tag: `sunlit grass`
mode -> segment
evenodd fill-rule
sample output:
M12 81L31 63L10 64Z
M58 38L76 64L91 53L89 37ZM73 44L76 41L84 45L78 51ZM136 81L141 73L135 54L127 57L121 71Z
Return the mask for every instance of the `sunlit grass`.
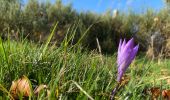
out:
M61 45L60 47L56 47L48 46L41 60L39 58L43 50L42 46L32 43L25 41L20 42L12 41L2 41L3 45L6 57L3 60L4 53L0 53L1 58L0 61L0 83L5 89L9 90L13 80L17 79L23 75L26 75L31 81L33 86L35 85L46 84L50 87L51 94L49 98L74 99L78 99L78 100L90 98L93 99L109 99L112 90L116 84L117 71L116 60L116 54L110 55L102 55L102 59L100 54L96 51L87 51L82 49L81 46L72 47ZM150 94L145 92L152 87L160 87L165 89L169 88L167 81L169 73L167 70L169 65L168 60L164 60L159 63L156 61L150 61L144 57L139 57L137 56L136 60L131 64L130 68L126 71L126 76L130 78L127 84L123 84L116 95L115 98L119 99L123 99L127 98L132 99L139 99L144 98L142 99L151 98ZM9 98L7 93L2 90L0 96L2 98ZM43 92L38 98L40 99L45 98ZM56 96L56 91L59 93Z
M116 61L117 57L117 53L110 55L103 55L97 50L89 51L80 45L83 35L78 42L74 44L70 43L74 37L75 34L69 36L68 34L70 29L68 29L68 33L63 41L60 46L55 46L55 44L49 44L53 36L55 28L58 26L56 24L49 37L44 44L39 44L23 39L16 41L8 39L0 41L0 67L0 99L9 99L11 96L9 90L11 85L13 81L18 79L24 75L31 81L31 85L33 89L37 86L43 84L47 85L50 92L50 95L47 97L45 92L41 92L38 96L34 95L29 98L34 99L39 99L39 100L47 98L49 99L75 100L75 99L79 100L94 99L98 100L101 99L109 99L112 91L115 87L117 83L116 81L117 75L117 66ZM169 75L170 73L168 72L169 60L156 60L152 61L148 59L142 54L139 53L136 58L130 66L131 67L127 70L119 89L115 96L115 99L121 99L119 100L130 99L147 99L151 98L150 88L158 87L161 89L168 89L170 84L167 80L170 78ZM86 34L88 29L83 33Z

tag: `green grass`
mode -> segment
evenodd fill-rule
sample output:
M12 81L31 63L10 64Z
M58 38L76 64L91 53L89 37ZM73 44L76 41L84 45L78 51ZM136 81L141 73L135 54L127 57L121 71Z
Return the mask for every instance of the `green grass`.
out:
M31 81L31 85L34 90L34 85L46 84L49 88L51 94L47 99L78 100L85 100L89 99L94 100L109 99L112 91L117 84L116 79L117 78L116 53L111 55L102 55L95 50L93 51L88 51L81 46L81 40L83 37L79 40L77 44L73 45L69 45L72 40L75 34L71 36L67 35L64 40L58 48L55 44L49 44L52 38L57 24L56 24L49 37L44 44L39 44L23 39L16 41L8 39L6 40L0 40L0 99L10 99L9 90L11 85L13 81L18 79L24 75ZM130 78L127 84L123 84L119 89L116 94L115 99L124 100L124 99L139 100L144 99L142 100L151 99L151 95L148 90L153 87L158 87L161 89L166 89L170 88L166 81L166 77L170 74L168 71L169 64L169 60L155 61L151 61L141 54L139 54L130 66L125 75ZM38 97L34 95L29 98L34 99L42 100L46 98L45 92L41 92ZM58 91L58 93L55 92Z
M51 94L50 99L58 98L64 100L66 99L71 100L76 100L74 99L80 100L89 98L98 100L99 99L109 99L112 90L116 85L117 68L116 63L116 54L111 55L113 56L105 55L101 56L97 51L92 51L88 52L79 46L72 47L61 45L60 47L48 46L45 52L44 50L44 46L25 41L14 41L5 41L1 42L0 63L0 80L1 88L0 99L9 99L8 94L4 91L9 89L13 80L17 80L19 78L24 75L28 77L31 81L34 80L31 85L47 84L50 88ZM169 64L170 64L168 60L162 60L159 65L156 61L150 61L143 56L141 57L137 57L131 65L127 71L126 74L130 79L128 83L120 88L115 97L116 99L123 100L126 98L133 99L131 100L147 99L151 97L149 93L144 92L152 87L158 87L168 89L169 87L165 80L160 79L164 77L161 71L163 69L168 69ZM37 98L34 95L34 99L44 99L44 92ZM58 88L58 96L56 97L55 92ZM42 57L42 51L44 52ZM42 59L39 59L41 55Z

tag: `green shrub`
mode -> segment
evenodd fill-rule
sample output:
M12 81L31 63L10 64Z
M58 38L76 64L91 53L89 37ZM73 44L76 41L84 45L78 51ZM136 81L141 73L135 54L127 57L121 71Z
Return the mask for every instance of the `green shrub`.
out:
M0 17L0 31L3 37L7 37L9 33L17 39L22 36L34 41L38 41L43 42L49 34L50 30L54 23L59 22L59 24L54 36L53 41L57 41L58 44L60 44L66 34L71 34L75 33L73 43L76 43L83 36L82 42L83 46L88 47L90 50L98 48L97 45L96 39L98 39L103 53L113 53L116 49L120 38L124 38L128 39L134 36L136 42L140 44L140 50L145 51L147 50L150 43L150 39L152 34L158 31L166 38L164 39L168 39L170 35L168 33L170 32L169 27L170 18L169 15L169 9L163 9L158 12L154 12L153 10L147 10L147 12L140 14L129 11L128 13L120 13L115 17L112 16L111 9L102 14L97 14L89 11L87 12L82 12L78 13L72 8L71 4L63 5L61 0L57 0L53 5L49 2L38 2L38 0L29 0L28 4L23 5L21 0L1 0L0 11L1 12ZM73 28L77 31L70 31L67 33L67 30ZM155 18L159 19L158 21L154 21ZM85 31L89 28L88 32Z

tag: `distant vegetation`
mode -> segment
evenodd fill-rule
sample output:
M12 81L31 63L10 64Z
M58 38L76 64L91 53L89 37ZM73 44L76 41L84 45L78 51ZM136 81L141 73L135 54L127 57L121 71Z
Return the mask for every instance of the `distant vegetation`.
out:
M118 43L120 38L125 38L130 39L128 38L135 37L136 42L140 44L140 51L148 51L149 48L150 50L147 55L153 55L157 57L161 51L163 55L169 56L170 46L169 48L170 43L169 40L170 18L169 11L168 7L158 12L155 12L149 9L147 12L140 14L132 12L124 13L119 12L116 16L112 14L113 10L109 10L102 14L98 14L90 12L91 11L85 12L81 12L79 13L72 8L71 4L63 5L60 0L56 0L56 4L52 4L49 2L41 3L36 0L29 0L28 4L23 4L22 0L0 0L0 31L1 35L4 39L10 35L13 39L19 40L17 38L23 37L33 41L42 43L50 33L50 30L54 24L54 23L59 22L59 25L52 40L55 42L57 41L57 45L59 45L65 36L67 34L71 35L75 33L74 39L72 42L73 44L77 42L81 36L84 36L82 40L82 45L92 50L97 48L97 44L96 39L98 39L101 47L102 53L111 53L115 52ZM152 39L154 37L154 41L163 41L160 43L154 42L152 45ZM67 33L68 29L73 30ZM158 48L154 50L150 48ZM156 40L157 37L162 37Z

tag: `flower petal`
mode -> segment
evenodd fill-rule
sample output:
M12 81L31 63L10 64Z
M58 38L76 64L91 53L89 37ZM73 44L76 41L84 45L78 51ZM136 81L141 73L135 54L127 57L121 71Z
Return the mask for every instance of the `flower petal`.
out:
M132 51L131 58L129 59L133 60L135 57L138 51L139 45L140 44L136 45L133 49L133 53Z
M133 49L134 45L134 39L133 38L129 40L125 46L123 50L124 51L128 50L129 49Z
M125 38L121 46L121 53L124 48L126 44L126 41Z
M131 63L134 59L137 53L139 46L140 45L138 45L134 47L131 52L130 55L128 55L126 59L126 63L124 64L126 64L124 69L126 70Z
M133 38L131 39L126 43L125 38L122 44L122 40L120 40L118 51L117 63L118 65L118 74L117 81L120 81L123 75L131 63L135 57L137 53L139 46L140 45L136 45L134 48L134 40Z
M118 49L118 58L117 58L117 64L118 64L118 67L121 63L123 61L122 56L124 55L123 52L122 52L125 46L126 46L126 40L124 39L123 43L121 44L120 49ZM122 42L122 41L121 41ZM119 51L120 50L120 51Z
M129 59L129 57L133 49L134 43L134 39L133 38L126 43L128 44L123 45L122 43L123 47L122 45L123 48L121 48L121 52L119 56L119 63L123 62L125 59ZM120 61L120 59L121 59L121 60Z

